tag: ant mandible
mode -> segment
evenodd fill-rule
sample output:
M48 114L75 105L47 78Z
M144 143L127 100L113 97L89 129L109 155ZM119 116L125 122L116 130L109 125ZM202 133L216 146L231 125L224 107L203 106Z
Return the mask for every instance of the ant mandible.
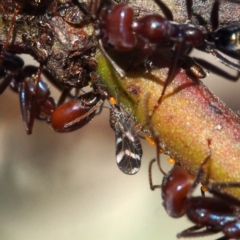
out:
M152 160L149 165L149 176L150 188L153 190L157 188L161 188L162 192L163 205L168 214L172 217L178 218L186 214L189 220L196 224L195 225L183 231L177 235L178 238L195 237L200 237L210 235L221 232L225 235L219 239L240 239L240 225L239 216L237 209L240 205L240 201L236 198L226 193L221 192L222 189L232 187L240 187L240 182L223 182L209 183L207 174L207 180L206 187L209 193L212 193L213 197L199 196L192 196L194 191L204 176L208 164L210 164L212 154L211 147L211 140L208 140L209 153L200 166L195 178L187 172L183 167L176 163L169 173L165 174L161 185L152 185L152 165L155 161L155 159ZM161 159L157 159L158 163Z

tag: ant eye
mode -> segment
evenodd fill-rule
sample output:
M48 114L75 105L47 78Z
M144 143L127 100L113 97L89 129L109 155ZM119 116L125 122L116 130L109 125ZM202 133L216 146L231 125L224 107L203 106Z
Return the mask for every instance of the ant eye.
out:
M171 175L170 174L167 178L167 181L170 182L175 178Z

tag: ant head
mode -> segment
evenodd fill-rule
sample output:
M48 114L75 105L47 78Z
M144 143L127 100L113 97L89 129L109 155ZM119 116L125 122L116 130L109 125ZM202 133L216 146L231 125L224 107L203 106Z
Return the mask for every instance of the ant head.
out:
M123 52L132 50L136 43L136 38L132 30L132 26L134 14L134 12L132 8L125 4L116 4L106 11L103 11L100 15L98 27L101 40L104 46L113 48L117 51L123 51Z
M171 171L165 176L164 176L162 184L162 193L163 205L168 214L172 217L177 218L178 218L185 214L185 202L187 198L187 194L189 190L192 185L194 178L193 176L189 175L185 169L181 166L179 164L175 164Z
M211 149L210 147L211 143L211 139L207 139L208 149L209 147L209 152L207 156L201 165L195 179L194 180L194 176L190 175L183 167L176 163L169 173L164 176L162 184L162 193L163 205L168 214L172 217L176 218L180 217L185 214L185 202L192 193L196 186L196 183L200 182L201 177L204 172L203 170L203 166L208 163L208 162L211 157Z

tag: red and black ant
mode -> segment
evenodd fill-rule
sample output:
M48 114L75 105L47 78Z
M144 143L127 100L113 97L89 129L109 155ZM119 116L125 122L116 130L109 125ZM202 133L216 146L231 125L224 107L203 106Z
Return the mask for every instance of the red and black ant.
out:
M134 17L134 9L124 3L117 4L111 0L100 1L92 0L87 8L84 4L74 0L72 3L78 5L79 9L78 12L75 6L73 11L70 3L60 5L58 11L64 10L63 16L66 21L74 25L79 25L83 24L88 20L93 21L95 26L95 33L99 41L100 49L121 76L125 76L125 71L112 59L105 49L112 50L119 53L134 52L137 59L137 63L139 63L144 60L154 51L159 51L159 46L161 46L161 50L167 51L173 48L173 42L178 37L173 35L171 40L168 36L164 36L161 33L161 40L158 33L153 29L145 29L144 23L149 24L151 20L153 24L159 21L165 21L164 18L157 14L148 15L135 20ZM174 19L170 10L161 0L154 0L170 21ZM192 61L181 59L184 63L183 65L190 68L194 65ZM195 72L199 78L205 77L206 75L203 71L199 71L196 73L196 68L191 72ZM190 5L191 1L187 1L187 10L190 19L191 14ZM196 30L192 24L189 31ZM172 23L176 29L177 30L177 23ZM82 18L82 13L85 13L86 17ZM130 65L132 64L135 59L132 59ZM67 14L68 10L71 14Z
M181 166L177 162L167 175L164 172L164 177L161 185L152 185L152 165L157 160L153 159L149 165L149 174L150 188L153 190L157 188L161 188L164 208L171 217L178 218L186 214L189 220L196 224L195 225L183 231L177 235L178 238L195 237L201 237L210 235L221 232L225 235L219 239L240 239L240 225L239 214L237 210L240 206L240 201L236 198L226 193L224 193L220 190L233 187L240 187L240 182L224 182L208 183L208 171L205 170L211 162L212 151L211 150L211 141L208 140L209 153L200 166L195 178L191 175ZM194 196L192 195L197 186L203 179L206 171L207 176L206 179L206 187L209 193L212 193L212 197L202 196ZM159 165L160 160L157 159Z
M154 0L165 15L165 18L158 14L150 14L134 20L134 12L132 8L126 4L115 4L100 11L98 18L98 23L96 29L97 35L99 39L99 44L102 51L121 76L125 76L125 71L120 68L108 54L105 49L112 49L119 52L129 52L137 49L141 50L141 54L145 55L145 59L154 51L161 51L172 50L174 46L172 62L169 69L168 75L155 108L160 104L167 88L173 79L177 67L183 65L189 65L184 63L187 52L192 48L201 48L217 57L219 61L232 68L240 71L240 66L224 58L215 48L233 58L239 59L239 55L237 50L238 42L233 42L232 37L239 32L239 25L230 26L217 30L218 22L219 0L215 0L213 6L210 19L213 30L209 32L203 27L187 23L181 24L173 22L173 17L169 8L160 0ZM191 20L192 14L192 1L186 0L188 19ZM206 76L203 71L196 67L192 70L198 69L194 75L198 78ZM213 42L214 48L209 44Z
M154 0L162 11L166 17L166 19L158 14L150 14L134 20L134 12L132 8L126 4L117 4L105 9L100 13L97 28L97 37L98 35L101 50L114 66L121 76L125 75L124 71L116 65L114 61L109 57L104 48L111 49L121 52L128 52L136 50L140 50L145 59L154 51L167 51L172 49L174 44L176 44L176 53L177 53L171 68L175 70L180 54L180 50L182 51L183 43L188 46L198 45L204 41L205 36L203 32L203 28L189 24L179 24L173 21L173 17L170 10L161 0ZM191 16L191 12L189 8L189 2L187 2L187 10L190 19ZM170 70L168 78L172 78Z

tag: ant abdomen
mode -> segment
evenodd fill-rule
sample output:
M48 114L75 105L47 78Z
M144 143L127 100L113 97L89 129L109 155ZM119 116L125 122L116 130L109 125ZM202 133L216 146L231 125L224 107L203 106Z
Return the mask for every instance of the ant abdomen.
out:
M87 109L82 106L81 102L80 102L77 100L73 101L70 101L63 104L58 107L54 112L51 119L51 124L54 130L58 132L68 132L76 130L78 128L85 124L86 119L82 119L84 120L80 122L80 125L79 127L79 124L75 124L74 126L67 128L65 125L82 115L85 114Z
M235 59L239 60L240 59L239 38L240 26L239 24L235 24L230 26L224 27L214 32L208 34L207 40L211 42L214 42L215 45L218 50Z
M101 99L100 95L94 94L90 92L83 95L78 99L71 101L65 103L59 106L53 113L51 119L51 124L54 130L58 132L69 132L74 131L84 126L92 120L95 115L96 111L100 106L103 102Z
M187 199L187 194L194 180L194 177L188 174L185 169L179 165L176 164L169 173L165 176L164 175L163 181L161 186L162 190L162 193L163 205L166 211L170 216L174 218L178 218L184 215L186 211L186 208L185 203Z

